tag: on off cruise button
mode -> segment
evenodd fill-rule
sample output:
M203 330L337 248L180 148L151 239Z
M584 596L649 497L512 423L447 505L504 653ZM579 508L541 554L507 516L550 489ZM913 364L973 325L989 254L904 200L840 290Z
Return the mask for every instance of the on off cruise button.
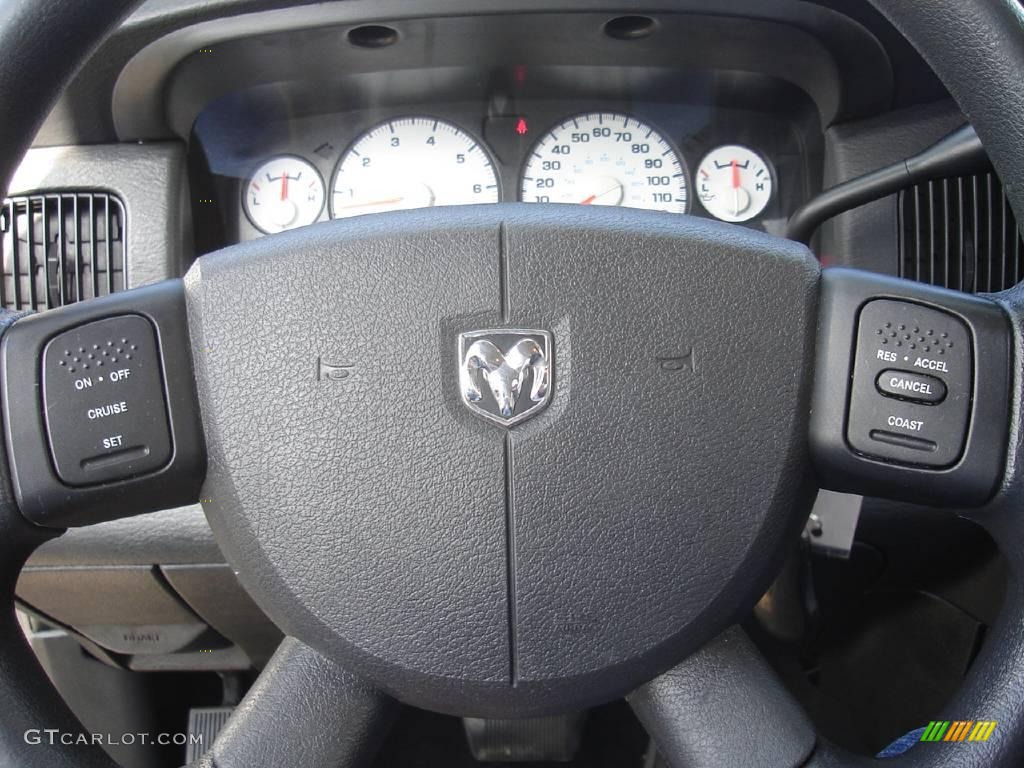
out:
M947 387L941 379L928 375L911 372L888 369L881 372L876 379L876 385L879 392L884 395L920 403L935 404L942 402L945 398L947 393Z

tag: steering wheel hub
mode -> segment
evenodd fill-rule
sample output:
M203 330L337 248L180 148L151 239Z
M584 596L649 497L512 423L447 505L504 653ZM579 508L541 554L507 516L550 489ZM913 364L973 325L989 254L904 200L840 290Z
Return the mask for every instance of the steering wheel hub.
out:
M819 267L803 246L710 222L636 212L511 206L403 213L346 222L256 242L199 261L185 281L198 385L210 460L203 502L220 541L251 593L281 627L410 702L443 710L479 714L522 714L584 705L628 691L718 633L759 597L806 512L807 369L811 355Z

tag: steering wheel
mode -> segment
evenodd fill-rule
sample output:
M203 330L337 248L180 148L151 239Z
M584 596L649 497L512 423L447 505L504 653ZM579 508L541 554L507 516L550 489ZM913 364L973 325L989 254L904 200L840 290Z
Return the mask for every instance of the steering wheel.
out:
M288 636L200 766L355 766L369 761L400 701L443 712L488 717L534 716L571 711L626 695L671 766L854 766L868 763L823 742L736 624L763 593L798 536L817 486L951 506L988 528L1014 572L1001 619L948 712L949 719L998 721L989 741L913 748L893 765L1014 767L1024 752L1024 526L1020 429L1023 291L979 298L850 270L822 270L804 246L715 222L630 210L501 205L397 213L322 224L201 257L185 277L33 316L2 315L2 382L6 448L0 464L0 578L7 607L0 620L0 757L16 766L108 766L104 752L69 738L44 747L25 743L27 729L83 730L45 678L14 618L14 584L29 553L66 527L201 500L217 540L251 595ZM1019 217L1024 218L1024 15L1016 0L872 0L936 70L980 134ZM4 182L74 70L135 3L130 1L9 0L0 6L0 95ZM879 400L875 377L906 325L927 347L924 367L949 390L941 405Z

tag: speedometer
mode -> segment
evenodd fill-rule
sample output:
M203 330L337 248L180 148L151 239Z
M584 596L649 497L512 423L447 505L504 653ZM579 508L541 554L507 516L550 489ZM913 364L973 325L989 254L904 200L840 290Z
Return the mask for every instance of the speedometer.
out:
M688 201L687 173L681 158L666 137L648 124L624 113L596 112L570 118L551 130L537 142L523 172L520 193L521 201L623 206L680 213L686 213Z
M332 217L339 218L368 213L435 206L498 202L499 196L497 176L492 161L483 146L463 130L448 122L430 117L406 117L387 121L370 130L357 139L341 159L335 175L331 205Z

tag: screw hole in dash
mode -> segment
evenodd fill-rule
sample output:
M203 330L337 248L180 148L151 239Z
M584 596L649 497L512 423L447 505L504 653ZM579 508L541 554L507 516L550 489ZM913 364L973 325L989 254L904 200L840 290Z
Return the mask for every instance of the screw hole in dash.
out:
M372 49L387 47L397 42L399 37L398 31L392 27L381 25L362 25L349 30L346 37L352 45L363 48Z
M657 29L658 24L656 20L648 16L636 15L624 15L612 19L605 23L603 30L606 35L616 40L636 40L648 37Z

